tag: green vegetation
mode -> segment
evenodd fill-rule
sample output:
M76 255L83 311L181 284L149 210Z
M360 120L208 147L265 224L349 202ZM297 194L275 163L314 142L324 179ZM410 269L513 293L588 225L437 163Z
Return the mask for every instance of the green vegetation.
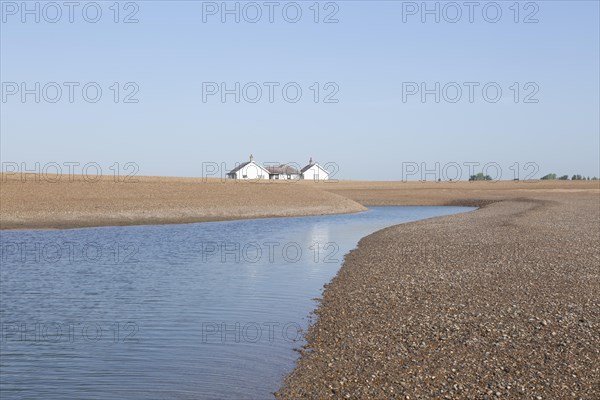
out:
M563 180L569 180L569 176L567 175L563 175L559 177L556 176L558 175L554 173L550 173L540 178L542 180L556 180L554 179ZM586 177L579 174L576 174L571 177L571 180L598 180L598 178L596 177L590 178L589 175L586 179ZM472 180L483 180L481 179L469 179ZM478 174L481 175L483 174Z
M492 180L491 176L487 175L484 175L484 174L480 172L479 174L473 175L470 176L469 181L484 181Z

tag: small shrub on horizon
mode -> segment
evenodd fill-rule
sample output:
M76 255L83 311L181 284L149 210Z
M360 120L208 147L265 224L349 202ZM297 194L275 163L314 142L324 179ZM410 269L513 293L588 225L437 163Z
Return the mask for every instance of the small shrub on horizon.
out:
M469 181L487 181L492 180L491 176L489 175L484 175L481 171L479 174L473 175L470 176Z

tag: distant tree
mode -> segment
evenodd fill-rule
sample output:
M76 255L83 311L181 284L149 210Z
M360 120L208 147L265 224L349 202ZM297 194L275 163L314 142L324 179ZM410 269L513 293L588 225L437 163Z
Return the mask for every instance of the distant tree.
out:
M555 173L551 173L542 177L541 180L553 180L557 179L557 175Z
M567 180L569 179L568 175L564 175L558 178L560 180Z
M593 177L592 180L598 180L598 178L597 177Z
M492 180L491 176L487 175L484 175L484 174L480 172L479 174L473 175L470 176L469 181L477 181Z
M583 179L582 175L578 174L574 175L573 175L571 179L572 180L583 180Z

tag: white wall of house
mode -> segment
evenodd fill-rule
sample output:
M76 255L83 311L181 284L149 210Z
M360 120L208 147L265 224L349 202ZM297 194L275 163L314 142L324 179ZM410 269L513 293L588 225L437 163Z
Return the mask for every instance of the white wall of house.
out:
M253 180L264 179L269 179L269 175L268 171L256 163L255 162L251 162L239 170L235 174L235 179Z
M297 174L272 174L270 177L270 179L277 180L291 180L298 179L301 177Z
M317 164L315 164L312 166L303 173L302 174L302 178L305 180L312 180L316 181L323 180L328 180L329 178L329 172L324 169Z

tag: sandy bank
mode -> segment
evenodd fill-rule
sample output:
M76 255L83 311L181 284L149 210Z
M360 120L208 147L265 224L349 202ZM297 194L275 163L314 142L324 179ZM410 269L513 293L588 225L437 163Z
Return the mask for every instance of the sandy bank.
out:
M117 182L111 177L103 177L98 181L90 182L77 175L71 181L67 175L44 177L29 175L23 180L20 175L4 175L0 181L0 229L69 228L97 226L181 223L250 218L312 215L356 212L366 210L363 206L342 196L321 190L318 185L278 182L249 182L210 180L195 178L136 177L134 181Z
M488 182L484 181L470 182L399 182L341 181L334 183L327 183L320 185L326 190L354 200L366 206L385 206L396 205L401 206L430 205L434 206L443 205L472 205L477 206L500 200L511 198L526 197L530 195L565 192L566 193L587 192L600 194L600 181L579 181L539 180L537 181L506 181Z
M491 204L475 212L433 219L391 227L364 238L356 249L347 256L339 273L325 291L321 306L317 311L318 321L308 332L308 348L278 394L278 398L534 398L600 398L600 197L597 191L559 191L505 194L508 200ZM355 192L354 198L369 196L368 192Z

